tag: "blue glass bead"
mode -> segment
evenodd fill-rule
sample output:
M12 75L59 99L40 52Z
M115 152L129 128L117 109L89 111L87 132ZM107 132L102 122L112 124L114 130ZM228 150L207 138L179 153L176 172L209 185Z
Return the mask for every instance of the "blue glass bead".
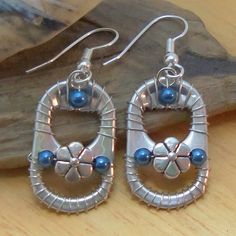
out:
M41 166L46 168L51 166L53 162L54 154L52 152L48 150L45 150L38 153L38 161Z
M190 159L193 165L199 166L203 164L206 160L207 156L205 151L199 148L195 148L197 149L193 149L190 154Z
M176 101L176 97L177 97L176 91L169 87L167 88L163 88L160 90L158 98L159 98L159 102L163 105L167 105L172 104Z
M141 149L136 150L134 154L134 157L137 163L141 165L147 165L151 160L151 153L148 149L144 148L139 148Z
M97 156L94 160L94 168L97 172L102 173L106 172L110 167L111 163L110 164L110 159L105 156Z
M69 92L69 101L70 105L71 105L76 108L80 108L84 106L88 103L88 97L86 93L82 90L76 90L74 89Z

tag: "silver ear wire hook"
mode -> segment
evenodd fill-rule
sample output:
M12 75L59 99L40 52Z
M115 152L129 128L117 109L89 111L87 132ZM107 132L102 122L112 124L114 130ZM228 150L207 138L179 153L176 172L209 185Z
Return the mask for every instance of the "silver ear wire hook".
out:
M40 69L45 66L54 62L55 61L72 48L80 42L82 41L91 35L100 32L110 32L114 34L114 38L108 43L102 45L96 46L92 48L86 48L81 60L83 61L86 66L90 66L90 60L92 56L94 50L95 50L111 46L112 45L117 41L119 37L119 33L114 29L110 28L99 28L90 31L80 37L64 49L61 52L51 59L35 67L25 71L27 72L25 73L30 73Z
M145 26L133 39L125 48L122 52L113 58L103 63L103 65L107 65L115 61L120 59L123 55L124 56L127 51L135 44L138 39L142 37L145 32L152 26L156 23L162 20L169 19L176 19L180 20L184 23L184 27L185 27L182 33L177 36L173 38L169 38L167 41L167 46L166 50L167 54L170 53L174 53L174 49L175 41L179 39L185 35L187 33L188 29L188 25L187 21L183 18L179 16L173 15L163 15L165 16L161 16L154 19Z

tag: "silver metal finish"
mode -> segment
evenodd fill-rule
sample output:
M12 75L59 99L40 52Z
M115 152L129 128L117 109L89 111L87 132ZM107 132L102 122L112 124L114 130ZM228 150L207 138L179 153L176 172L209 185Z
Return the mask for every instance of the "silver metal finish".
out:
M98 28L93 30L92 30L80 37L64 49L61 52L51 59L37 66L26 71L26 73L30 73L38 70L47 65L52 63L58 59L68 51L76 45L91 35L92 35L99 32L109 32L114 34L116 36L108 43L91 48L89 48L85 49L84 55L82 57L81 61L85 62L85 66L89 66L87 65L90 64L90 60L92 56L94 50L100 49L111 46L117 41L119 37L119 33L115 30L111 28Z
M157 172L162 173L169 179L177 178L180 174L188 171L191 165L190 158L190 153L193 149L200 148L207 153L208 144L207 143L207 118L205 104L196 89L191 86L188 82L182 80L184 73L184 68L178 62L178 57L175 53L175 41L185 35L188 30L188 24L186 20L181 17L173 15L165 15L156 18L149 22L131 41L120 54L109 60L102 65L106 65L120 59L143 35L150 27L161 20L179 20L183 22L185 27L182 33L175 37L167 39L165 60L165 66L159 71L155 77L145 82L134 94L129 103L127 114L127 142L126 165L126 172L127 180L133 193L139 198L148 204L157 208L170 209L182 207L194 201L202 195L205 191L209 172L208 159L201 165L197 167L198 171L196 179L191 185L179 192L173 194L167 193L155 192L145 186L138 177L137 164L134 157L135 152L141 148L147 148L152 154L150 168L154 168ZM192 112L192 121L188 136L180 143L175 137L170 137L166 139L161 143L156 144L148 135L143 125L143 114L145 110L180 109L182 110L186 108ZM164 104L160 102L159 96L162 88L171 88L177 94L174 102Z
M69 182L76 182L80 180L82 178L87 178L91 176L93 171L93 167L92 165L94 157L93 156L92 152L87 148L84 149L82 144L78 142L74 142L70 144L69 143L68 147L62 147L58 149L56 153L57 161L55 165L55 171L58 175L65 176L65 179Z
M54 210L72 213L86 211L97 206L105 200L108 196L113 179L113 165L112 163L110 169L102 176L102 180L100 186L88 195L80 198L70 198L59 195L50 191L43 183L41 175L41 168L38 162L38 153L43 150L50 150L54 153L57 153L58 161L55 167L57 173L64 176L69 181L77 181L81 178L90 176L92 171L91 166L92 159L100 154L110 158L110 159L113 164L114 155L115 127L115 109L110 97L100 86L93 82L89 82L88 87L94 92L89 105L77 110L84 112L86 111L91 112L95 111L99 113L101 118L101 125L97 136L92 143L85 148L83 148L82 144L76 142L71 144L66 147L61 147L61 146L54 136L51 130L51 119L53 110L58 109L74 110L67 102L66 88L67 84L65 81L56 84L47 91L39 102L36 115L34 134L34 139L29 171L30 173L30 178L33 190L37 197L50 208L56 209ZM98 104L98 98L100 102Z
M201 166L198 169L196 180L188 187L179 192L174 194L155 192L144 186L138 176L137 165L134 159L134 154L137 149L142 148L146 148L153 151L154 159L150 168L154 167L159 172L164 173L167 178L175 178L182 172L186 172L190 166L189 158L187 157L190 151L196 148L202 148L207 154L207 120L206 109L203 101L197 90L193 88L190 84L185 81L182 81L178 84L176 89L181 88L179 98L176 103L168 106L168 109L181 109L188 108L192 113L192 124L188 136L179 144L178 140L174 138L168 138L164 141L165 145L162 143L156 144L147 134L143 126L143 111L149 109L166 109L157 101L156 96L159 88L157 79L155 78L147 81L138 89L130 100L127 115L127 143L126 166L126 174L128 182L133 193L139 198L144 201L149 205L159 208L169 209L182 207L194 201L204 193L207 182L209 169L208 160Z
M184 24L184 31L180 34L177 36L173 38L169 38L167 41L167 49L166 51L169 58L170 54L174 53L174 49L175 41L185 36L188 30L188 25L187 21L183 18L179 16L173 15L165 15L156 18L151 21L137 34L125 48L121 53L109 60L103 63L103 65L107 65L117 60L118 60L125 55L127 51L129 51L132 46L136 43L136 41L140 39L146 31L147 31L155 24L162 20L169 20L176 19L182 21ZM171 61L173 57L174 57L174 59L178 61L175 56L171 56Z
M190 167L190 160L189 155L191 150L190 149L186 144L182 143L179 144L179 141L175 138L172 137L165 139L164 143L160 143L156 145L155 146L153 152L154 156L153 165L157 172L164 173L167 178L171 179L176 178L178 177L180 173L183 173L187 171Z
M38 105L36 115L34 133L34 138L32 152L29 156L30 166L29 170L32 187L35 195L50 208L64 212L73 213L86 211L95 207L107 199L113 180L113 167L116 117L115 116L115 109L111 99L104 89L91 80L92 76L90 59L94 50L110 46L114 44L120 36L116 30L109 28L98 28L87 33L79 38L52 59L27 71L29 73L39 69L48 64L56 60L78 43L93 34L100 32L110 32L114 34L114 38L109 43L91 48L86 48L82 57L75 70L69 75L66 81L59 82L45 92ZM42 168L40 164L38 154L45 150L50 150L55 156L55 172L62 177L63 175L68 182L76 182L83 178L87 178L91 176L93 171L93 160L98 156L104 156L110 159L110 168L102 174L101 184L96 189L86 196L69 198L52 192L45 186L42 180L41 173ZM97 112L100 116L101 125L96 137L92 143L85 147L80 142L74 142L66 146L62 147L56 139L51 129L52 112L56 109L61 109L69 111L76 110L82 112ZM83 89L83 94L84 92L89 100L80 108L76 108L69 104L69 94L72 89L79 91Z

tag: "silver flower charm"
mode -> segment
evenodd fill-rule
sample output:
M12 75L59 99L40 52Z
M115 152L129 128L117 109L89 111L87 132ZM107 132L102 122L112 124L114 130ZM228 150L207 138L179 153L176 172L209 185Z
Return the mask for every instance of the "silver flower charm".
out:
M58 175L65 176L65 179L70 182L76 182L80 180L82 178L87 178L92 174L93 168L92 166L93 158L91 151L88 149L84 148L82 144L78 142L74 142L68 145L69 146L59 148L56 154L57 160L56 164L55 165L55 171Z
M179 142L176 138L170 137L166 139L165 139L164 143L160 143L156 144L153 151L154 157L153 165L156 171L157 171L164 174L167 178L172 179L178 177L180 173L183 173L187 171L190 167L190 160L189 156L190 152L190 148L185 144L183 143L179 143Z

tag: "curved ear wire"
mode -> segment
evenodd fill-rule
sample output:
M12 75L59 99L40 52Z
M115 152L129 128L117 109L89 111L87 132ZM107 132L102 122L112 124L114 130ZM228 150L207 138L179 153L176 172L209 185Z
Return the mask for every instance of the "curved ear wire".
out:
M173 38L169 38L167 41L167 53L172 52L170 53L174 52L174 45L176 40L182 37L187 33L188 29L188 25L187 21L183 18L179 16L173 15L163 15L165 16L161 16L154 19L145 26L133 39L123 50L121 53L109 60L103 63L104 66L109 64L115 61L120 59L123 55L124 56L127 51L142 37L145 32L149 30L150 26L151 27L158 22L162 20L167 20L176 19L182 21L184 24L184 29L182 33Z
M87 48L86 51L86 55L88 60L91 58L93 51L99 49L111 46L117 41L119 37L119 33L114 29L110 28L99 28L88 32L82 36L80 37L64 49L61 52L51 59L31 69L27 70L26 69L26 73L30 73L40 69L45 66L54 62L55 61L72 48L79 43L85 39L93 34L100 32L109 32L113 34L114 34L114 38L109 42L105 44L93 47L94 48Z

